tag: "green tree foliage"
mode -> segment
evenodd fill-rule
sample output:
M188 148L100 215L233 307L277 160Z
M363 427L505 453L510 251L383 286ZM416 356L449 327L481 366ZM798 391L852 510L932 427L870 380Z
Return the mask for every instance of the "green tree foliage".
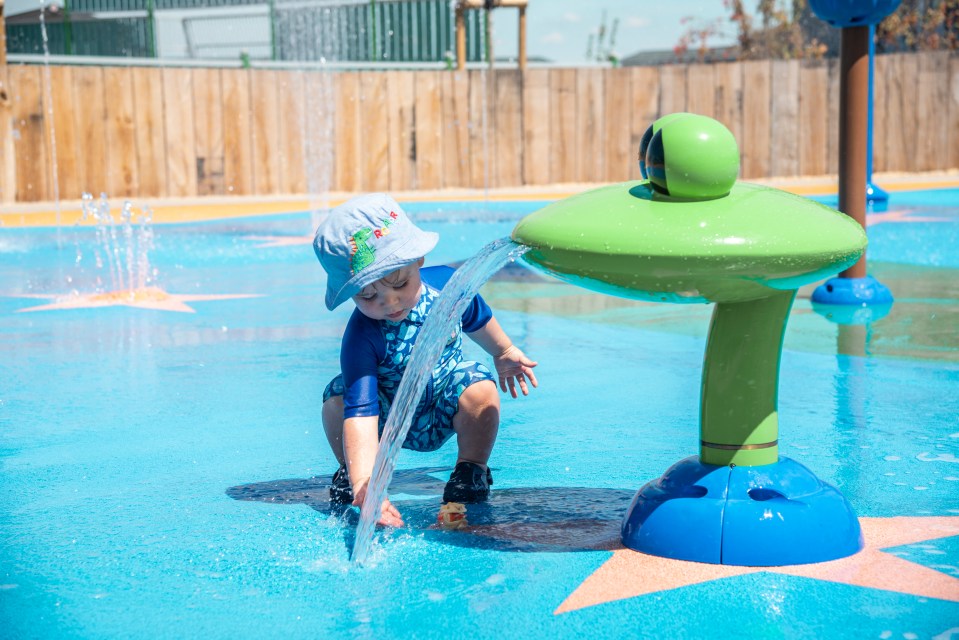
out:
M816 17L806 0L758 0L754 14L747 11L744 0L723 0L728 16L704 24L690 17L683 21L688 25L675 48L678 58L693 49L700 59L705 59L709 48L709 41L717 37L734 35L737 44L729 57L741 60L766 59L815 59L838 55L841 30L833 27ZM959 50L959 0L903 0L897 10L876 26L877 50L883 52L900 51Z

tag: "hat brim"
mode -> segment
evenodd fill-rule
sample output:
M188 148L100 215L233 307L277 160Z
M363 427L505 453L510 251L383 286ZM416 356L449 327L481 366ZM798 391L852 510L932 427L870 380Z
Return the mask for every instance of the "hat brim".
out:
M365 287L394 271L410 264L423 257L435 247L439 239L438 233L421 231L404 244L395 248L393 253L378 259L376 263L350 279L337 291L332 290L328 283L325 301L328 309L332 310L361 291Z

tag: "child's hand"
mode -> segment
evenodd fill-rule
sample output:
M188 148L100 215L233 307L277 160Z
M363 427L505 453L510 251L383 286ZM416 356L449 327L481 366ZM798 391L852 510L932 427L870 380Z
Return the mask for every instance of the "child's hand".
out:
M390 502L387 497L382 503L380 514L377 524L382 526L397 527L401 527L405 525L398 511ZM368 485L368 479L357 483L361 486L354 486L354 500L352 504L361 508L366 496Z
M517 383L524 396L529 394L527 379L534 388L538 386L537 380L532 370L538 363L529 359L522 350L512 345L499 355L494 357L494 363L499 379L499 386L504 392L508 391L513 398L519 397L516 389Z

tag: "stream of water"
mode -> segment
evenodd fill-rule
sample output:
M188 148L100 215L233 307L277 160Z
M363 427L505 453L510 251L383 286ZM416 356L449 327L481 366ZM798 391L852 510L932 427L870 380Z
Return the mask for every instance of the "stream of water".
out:
M409 363L401 381L381 436L373 471L357 527L352 557L353 564L363 564L369 556L374 532L402 444L411 425L414 411L430 379L432 370L440 356L448 338L472 299L487 280L505 265L521 256L528 248L517 244L508 238L502 238L487 245L457 269L446 285L424 324L415 344Z

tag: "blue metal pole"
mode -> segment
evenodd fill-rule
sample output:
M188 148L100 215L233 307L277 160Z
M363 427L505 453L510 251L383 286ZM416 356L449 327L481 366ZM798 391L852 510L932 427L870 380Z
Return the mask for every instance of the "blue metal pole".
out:
M888 207L888 193L881 188L873 184L872 180L873 164L873 136L874 84L875 32L875 25L870 23L869 28L868 95L867 126L866 188L866 195L867 207L874 210L883 211Z

